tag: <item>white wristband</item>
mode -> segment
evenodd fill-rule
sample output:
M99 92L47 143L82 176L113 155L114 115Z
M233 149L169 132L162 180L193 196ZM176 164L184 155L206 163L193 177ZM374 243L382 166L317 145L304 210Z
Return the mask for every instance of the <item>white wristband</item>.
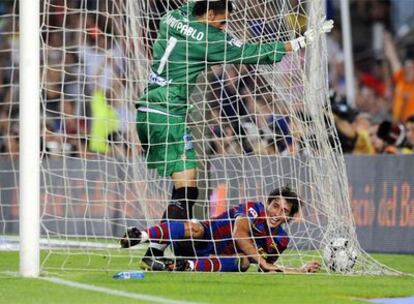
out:
M290 42L293 53L294 52L298 51L300 48L298 41L295 39L293 40L290 41Z
M293 51L295 52L299 50L300 48L304 48L306 45L305 38L301 36L302 37L299 37L290 41L292 48Z

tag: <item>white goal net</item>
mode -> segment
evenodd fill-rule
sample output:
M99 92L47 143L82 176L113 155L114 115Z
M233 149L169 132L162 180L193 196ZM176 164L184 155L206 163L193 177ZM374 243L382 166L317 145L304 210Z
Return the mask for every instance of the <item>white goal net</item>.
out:
M152 60L152 48L158 33L161 19L166 13L182 6L187 1L173 0L42 0L41 5L41 218L41 270L99 269L120 269L136 267L145 247L139 245L137 250L120 250L118 241L128 226L146 227L158 223L171 198L172 184L170 178L147 169L143 149L136 132L136 104L146 88ZM277 261L282 266L295 267L311 259L322 259L324 248L337 238L344 238L359 257L350 272L371 274L388 272L361 250L357 240L348 194L344 162L333 123L328 95L326 38L321 34L312 45L301 51L289 53L277 64L207 64L194 83L188 83L193 89L187 97L193 111L187 117L198 159L198 186L201 191L195 207L196 218L203 219L217 215L240 203L265 200L270 191L278 187L289 186L303 198L304 204L300 214L293 223L284 227L291 239L288 248ZM18 15L17 1L5 7L0 26L1 58L9 58L1 68L3 102L1 112L2 151L1 172L2 176L0 230L9 242L18 231L18 131L19 101ZM323 0L233 0L235 9L227 25L227 32L245 43L287 42L303 34L308 26L316 27L324 16ZM323 270L329 272L333 266L323 263Z

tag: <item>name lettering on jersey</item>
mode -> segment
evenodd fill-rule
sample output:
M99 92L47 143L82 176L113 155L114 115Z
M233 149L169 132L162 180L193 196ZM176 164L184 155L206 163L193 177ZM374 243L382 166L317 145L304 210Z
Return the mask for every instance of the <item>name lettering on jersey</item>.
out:
M156 84L163 87L171 83L173 81L171 80L167 81L167 80L159 76L155 73L152 70L149 75L148 80L150 84Z
M236 47L240 47L238 48L242 47L243 44L242 41L234 37L228 42L231 46L232 45Z
M193 38L195 40L199 41L203 40L204 37L204 33L199 31L192 27L175 18L174 16L170 15L169 15L164 22L171 28L176 30L182 34L182 35Z

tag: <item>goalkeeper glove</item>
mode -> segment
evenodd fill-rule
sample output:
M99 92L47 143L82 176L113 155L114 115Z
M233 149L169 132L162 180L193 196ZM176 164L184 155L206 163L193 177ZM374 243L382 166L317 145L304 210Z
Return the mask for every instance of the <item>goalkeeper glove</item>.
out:
M302 48L306 47L306 46L311 44L319 34L328 33L332 30L333 26L333 20L326 20L322 19L320 25L315 29L311 29L307 30L304 34L304 36L299 37L290 41L292 48L293 51L295 52Z

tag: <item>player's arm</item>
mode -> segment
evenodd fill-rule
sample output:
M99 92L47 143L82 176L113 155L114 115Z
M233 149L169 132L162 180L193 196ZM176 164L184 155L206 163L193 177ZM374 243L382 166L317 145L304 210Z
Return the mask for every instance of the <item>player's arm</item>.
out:
M298 268L284 267L280 266L277 268L279 268L281 272L290 274L307 273L313 273L318 272L321 266L320 262L315 260L313 260L306 263L302 266Z
M224 33L221 38L208 41L207 48L207 61L211 63L220 63L224 62L236 64L269 64L280 61L286 53L285 43L279 42L264 44L257 44L243 43L237 39L228 35L227 37Z
M300 268L284 267L279 265L277 266L280 272L287 273L311 273L316 272L320 269L321 265L319 261L313 260L312 260L299 267ZM267 263L270 264L274 265L277 260L282 252L285 250L283 248L277 255L273 255L269 256L265 255ZM260 268L260 270L265 272L269 270Z
M211 35L211 39L207 40L207 58L209 62L216 62L214 63L224 62L242 64L269 64L280 61L286 53L298 51L300 49L305 47L313 42L317 35L330 32L333 27L333 20L322 20L316 29L311 29L305 32L304 36L301 36L288 42L279 42L251 44L252 43L243 43L237 39L225 33L215 35Z
M332 30L333 26L333 20L328 20L322 19L316 27L312 29L312 28L307 30L304 34L303 36L300 36L286 43L285 46L287 52L292 51L294 52L300 50L298 49L304 48L308 45L312 44L316 37L321 34L328 33Z
M299 273L313 273L318 271L321 267L320 262L316 261L310 261L306 263L302 266L298 268L293 268L270 264L259 254L254 241L250 235L251 227L250 220L246 217L240 216L236 218L235 222L233 235L236 241L238 248L247 256L257 262L258 265L261 270L267 272Z
M277 266L272 265L266 262L266 260L259 255L257 248L254 241L251 236L250 232L251 230L251 226L250 222L248 218L243 216L240 216L236 218L234 226L233 235L236 241L238 248L247 256L257 262L260 268L266 271L272 271L279 272L283 271Z
M384 50L386 57L390 63L393 74L395 74L401 70L402 68L402 64L398 56L391 34L389 32L385 32L387 33L384 33Z

